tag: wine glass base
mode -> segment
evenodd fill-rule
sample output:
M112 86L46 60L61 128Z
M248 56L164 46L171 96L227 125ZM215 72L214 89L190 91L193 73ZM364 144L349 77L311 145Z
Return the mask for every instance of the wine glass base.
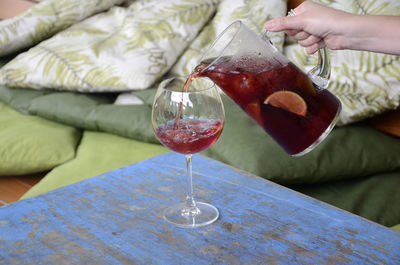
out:
M196 202L196 207L188 208L185 203L180 203L171 207L167 208L164 212L163 218L168 222L179 227L187 228L191 228L204 226L212 223L217 220L219 216L219 212L217 208L207 203L200 202Z

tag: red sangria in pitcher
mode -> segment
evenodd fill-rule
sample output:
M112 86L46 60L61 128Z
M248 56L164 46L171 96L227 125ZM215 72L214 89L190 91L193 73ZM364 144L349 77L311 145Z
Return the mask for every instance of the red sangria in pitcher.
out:
M266 37L262 38L248 28L240 21L236 21L221 33L206 52L200 64L196 67L187 81L188 84L196 77L207 77L212 80L273 138L289 154L293 156L300 156L310 151L327 136L335 124L341 109L341 102L325 88L328 84L330 72L329 57L326 49L319 50L319 64L307 74L302 71L277 50Z

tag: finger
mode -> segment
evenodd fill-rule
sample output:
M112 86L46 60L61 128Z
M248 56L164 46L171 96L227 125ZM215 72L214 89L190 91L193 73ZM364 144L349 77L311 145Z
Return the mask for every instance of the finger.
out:
M294 10L296 14L297 15L298 15L306 11L307 7L307 5L310 3L305 3L308 1L301 1L304 3L302 3L296 7L295 6Z
M293 36L300 32L299 30L285 30L285 33L290 36L292 37Z
M319 45L317 44L313 44L313 45L306 47L305 48L305 49L308 54L313 54L319 50Z
M264 25L267 30L274 32L286 30L301 30L302 28L301 17L299 20L299 16L285 16L287 17L282 17L271 20L266 22Z
M310 34L306 32L302 31L299 31L295 34L291 36L296 40L300 41L308 39L310 36Z
M321 38L319 37L313 36L315 35L311 35L307 38L302 40L299 40L298 43L302 46L307 47L312 45L321 41Z
M325 47L326 46L324 42L323 41L319 41L321 42L315 43L307 47L305 47L306 52L310 54L312 54L316 52L320 49Z

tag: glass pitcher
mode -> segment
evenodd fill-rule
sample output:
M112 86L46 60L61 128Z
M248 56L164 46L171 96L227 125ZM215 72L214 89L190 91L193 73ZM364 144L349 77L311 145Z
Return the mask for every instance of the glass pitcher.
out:
M319 64L307 74L302 71L276 49L266 36L261 37L247 27L240 21L235 21L224 30L211 45L205 53L201 62L192 73L192 78L199 77L207 77L212 80L273 138L289 154L293 156L300 156L310 151L327 136L335 124L341 109L341 103L335 96L325 89L328 85L330 73L330 66L327 50L320 50Z

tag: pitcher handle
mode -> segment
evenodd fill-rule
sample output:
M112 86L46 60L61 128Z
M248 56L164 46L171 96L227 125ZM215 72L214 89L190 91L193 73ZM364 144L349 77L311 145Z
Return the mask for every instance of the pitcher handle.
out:
M330 58L327 46L323 48L319 49L317 52L318 57L318 61L317 65L308 72L308 75L313 82L321 88L327 88L330 79L331 69ZM269 38L270 32L266 30L262 35L261 38L265 41L269 42L273 48L277 51L277 49Z
M325 47L318 50L318 64L308 72L309 77L311 78L313 82L321 88L327 88L327 87L329 83L331 70L330 58L329 53L327 47Z
M327 88L327 87L329 83L331 70L330 58L328 50L326 46L325 47L318 50L318 64L308 72L309 77L310 77L315 84L322 88ZM296 12L292 9L288 11L288 16L296 16Z

